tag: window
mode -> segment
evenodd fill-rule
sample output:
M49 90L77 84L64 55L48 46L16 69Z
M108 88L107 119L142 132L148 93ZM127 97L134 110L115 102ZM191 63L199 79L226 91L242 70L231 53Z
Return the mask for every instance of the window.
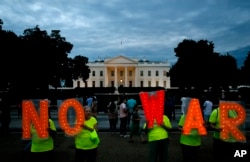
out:
M165 71L163 71L163 76L167 76L167 72Z
M143 76L143 71L140 71L140 76Z
M156 87L160 86L159 85L159 81L156 81Z
M103 81L100 81L100 87L103 87Z
M114 81L111 81L111 87L114 87Z
M114 74L114 71L111 71L111 75L113 78Z
M140 87L143 87L143 81L140 81Z
M148 87L151 87L151 81L148 81Z
M120 71L120 75L122 78L123 74L123 71Z
M155 74L155 76L159 76L159 71L157 70Z
M148 71L148 76L151 76L151 71Z
M95 71L92 71L92 76L95 76Z
M95 87L95 81L92 81L92 87Z
M163 83L165 88L167 85L165 80Z
M132 76L133 75L132 71L129 71L129 76Z
M80 87L80 81L77 81L77 87Z
M103 71L100 71L100 76L103 76Z

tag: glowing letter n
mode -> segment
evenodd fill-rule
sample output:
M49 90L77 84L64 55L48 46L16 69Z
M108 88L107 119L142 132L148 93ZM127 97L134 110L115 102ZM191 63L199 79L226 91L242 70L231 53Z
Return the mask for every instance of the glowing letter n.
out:
M42 138L47 138L48 136L48 130L47 132L48 124L48 101L46 100L41 100L40 103L40 118L32 101L22 101L22 127L23 131L22 138L27 139L31 138L31 129L30 131L31 126L31 122L32 122L36 130L39 137Z

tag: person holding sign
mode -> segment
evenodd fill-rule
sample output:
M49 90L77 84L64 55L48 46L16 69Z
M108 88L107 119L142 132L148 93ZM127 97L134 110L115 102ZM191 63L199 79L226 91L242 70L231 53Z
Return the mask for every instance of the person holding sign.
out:
M236 160L234 156L235 150L237 150L237 144L236 146L237 141L246 141L244 134L237 128L244 122L245 118L245 113L244 109L241 105L236 102L224 101L220 101L220 104L218 108L213 110L209 119L210 125L213 130L214 130L213 139L213 150L214 160L217 162L224 160L222 161L232 161Z
M49 118L48 124L48 128L47 130L49 135L48 138L40 138L33 124L31 126L31 150L30 157L31 161L42 162L49 161L53 161L55 160L54 153L54 138L56 134L56 129L55 124L53 120Z
M204 123L201 110L199 106L199 100L194 98L186 97L182 104L186 106L182 106L182 110L183 114L181 116L178 124L181 131L180 141L180 145L182 150L183 162L188 162L193 161L191 162L196 162L198 157L201 145L201 135L206 135L206 133ZM196 124L191 124L191 123L195 123Z
M84 107L85 113L85 120L83 124L81 124L82 129L81 130L75 137L75 162L80 162L84 161L89 162L96 162L97 150L100 141L99 137L97 133L98 129L98 125L96 118L92 116L91 108L87 106Z
M142 107L143 107L146 119L146 122L143 127L148 137L149 153L149 161L152 162L164 162L168 161L168 142L169 144L168 132L172 127L172 125L169 118L165 115L163 115L164 113L164 105L165 93L164 89L159 91L151 92L141 92L140 94L140 98L142 102Z

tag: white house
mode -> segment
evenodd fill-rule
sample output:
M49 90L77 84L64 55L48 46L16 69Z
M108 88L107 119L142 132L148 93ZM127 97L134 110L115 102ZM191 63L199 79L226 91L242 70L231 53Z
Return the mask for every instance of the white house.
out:
M116 57L103 60L98 60L94 62L90 62L86 65L90 67L90 74L86 84L80 79L73 81L73 88L80 87L117 87L121 86L126 87L160 87L169 88L171 87L170 82L170 77L167 76L167 72L169 72L170 68L170 64L166 61L156 62L145 60L140 60L129 58L121 55Z

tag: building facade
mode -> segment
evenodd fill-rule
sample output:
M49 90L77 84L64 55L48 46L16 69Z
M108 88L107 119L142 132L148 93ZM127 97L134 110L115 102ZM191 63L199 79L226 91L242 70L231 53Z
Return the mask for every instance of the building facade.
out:
M94 62L90 62L86 65L89 66L90 70L89 78L85 84L81 79L73 80L73 88L80 87L121 87L119 86L128 87L159 87L170 88L170 79L167 75L170 69L170 65L167 61L163 62L153 62L146 60L140 60L132 59L121 55L116 57L103 60L98 60Z

